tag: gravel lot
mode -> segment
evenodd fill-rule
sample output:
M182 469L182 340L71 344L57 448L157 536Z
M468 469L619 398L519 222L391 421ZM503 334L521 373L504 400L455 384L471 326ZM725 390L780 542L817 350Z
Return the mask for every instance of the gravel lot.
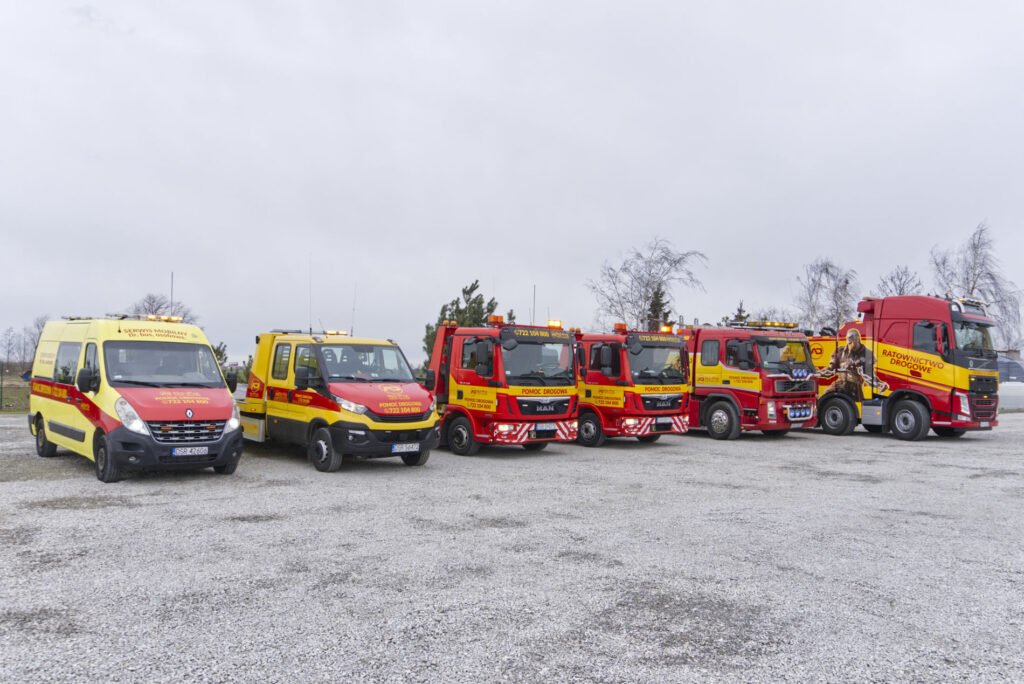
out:
M776 440L755 435L726 444L698 433L649 445L615 441L599 451L564 445L539 453L499 449L463 459L439 450L424 468L409 468L394 460L349 463L337 474L319 474L294 451L250 445L236 476L148 474L109 486L94 480L91 462L65 454L45 460L35 457L23 416L0 416L0 681L531 681L642 682L663 681L1024 680L1024 414L1003 416L999 430L952 441L901 442L860 432L846 439L805 432Z

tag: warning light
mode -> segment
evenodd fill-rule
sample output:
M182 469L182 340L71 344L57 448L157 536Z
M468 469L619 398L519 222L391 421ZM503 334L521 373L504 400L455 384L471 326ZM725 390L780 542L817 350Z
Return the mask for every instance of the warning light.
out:
M490 325L499 326L504 324L504 317L500 315L495 315L493 314L488 317L488 324Z
M547 324L548 328L555 329L562 329L562 321L558 319L548 319Z
M671 333L672 331L672 326L670 325L662 325L660 328L660 332L663 333Z
M348 336L348 331L342 330L325 330L323 334L329 335L344 336Z
M621 323L614 323L613 328L614 332L619 333L623 333L627 331L627 324L619 322Z

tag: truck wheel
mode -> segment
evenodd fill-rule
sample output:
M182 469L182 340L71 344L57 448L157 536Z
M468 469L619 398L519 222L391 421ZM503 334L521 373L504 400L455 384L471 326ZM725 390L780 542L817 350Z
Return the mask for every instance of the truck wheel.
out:
M468 419L463 416L461 416L453 420L448 430L448 441L449 447L453 453L462 456L470 456L475 454L480 450L480 445L475 439L473 435L472 425Z
M330 431L325 427L320 427L314 431L308 446L308 457L319 472L334 472L340 469L342 464L342 455L334 450Z
M840 436L850 434L857 425L856 414L850 403L841 399L831 399L822 406L819 412L819 418L822 429L828 434Z
M415 453L403 454L401 457L404 464L408 466L421 466L428 462L430 455L430 449L421 449L420 453Z
M891 431L898 439L912 441L916 441L924 438L930 427L930 417L928 411L920 402L904 399L896 403L893 410L891 420Z
M577 442L586 447L598 447L604 444L607 438L603 432L599 417L593 413L586 413L580 416L578 423Z
M769 437L781 437L786 435L790 431L787 429L778 429L774 430L761 430L762 434Z
M963 436L966 432L966 430L957 428L945 427L946 426L937 427L933 426L931 429L935 432L936 435L946 438L958 438Z
M56 446L48 441L46 436L43 417L39 416L36 420L35 425L35 441L37 454L41 457L52 457L56 455Z
M647 443L652 443L656 442L660 439L661 435L659 434L654 434L650 435L641 436L637 437L638 442Z
M719 401L710 406L707 413L707 429L710 436L715 439L722 440L730 440L738 438L740 433L740 427L739 416L731 403L724 401Z
M524 443L523 446L525 450L530 451L542 451L548 446L548 442L534 442L530 443Z
M121 479L120 469L115 461L109 454L105 437L99 435L96 439L94 449L94 460L96 475L99 480L105 483L111 483L116 482Z
M239 462L240 461L236 460L223 465L213 467L214 472L218 474L225 475L232 475L236 470Z

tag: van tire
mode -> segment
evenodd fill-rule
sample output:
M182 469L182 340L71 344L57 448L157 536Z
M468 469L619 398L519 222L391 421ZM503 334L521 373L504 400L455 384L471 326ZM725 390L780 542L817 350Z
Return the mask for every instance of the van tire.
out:
M603 445L607 438L602 428L600 419L594 412L588 412L581 415L578 420L577 442L582 445L588 447L599 447Z
M660 439L661 435L659 434L651 434L637 437L637 441L644 443L652 443L656 442Z
M908 441L918 441L925 437L930 427L930 418L929 411L920 402L908 399L904 399L896 402L892 412L890 426L891 431L897 439Z
M422 449L417 453L402 454L401 458L404 464L408 466L421 466L427 463L431 453L430 449Z
M740 423L738 413L731 403L727 401L718 401L708 408L706 416L706 428L711 437L718 440L734 440L740 436Z
M824 402L819 410L819 424L824 432L831 435L840 436L847 435L853 432L857 424L856 413L850 402L839 398L832 398Z
M454 454L462 456L471 456L477 454L480 448L480 444L476 440L473 434L472 424L465 416L459 416L452 421L448 429L448 444L450 449Z
M56 455L56 446L48 441L46 436L43 417L41 416L36 418L35 427L35 443L38 456L48 458Z
M109 453L106 440L104 436L100 435L96 437L94 444L94 461L97 479L105 483L112 483L121 480L121 474L119 466Z
M221 475L229 475L233 474L236 470L239 462L239 460L235 460L230 462L223 465L213 467L214 472Z
M323 472L336 472L341 468L343 456L335 451L330 432L326 427L318 427L313 433L307 448L308 457L318 471Z

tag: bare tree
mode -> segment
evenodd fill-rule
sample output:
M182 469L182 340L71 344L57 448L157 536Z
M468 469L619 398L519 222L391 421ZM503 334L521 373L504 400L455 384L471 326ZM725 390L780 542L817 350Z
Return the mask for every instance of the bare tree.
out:
M128 308L128 313L134 315L181 316L184 323L194 323L197 319L189 307L178 301L172 301L164 295L149 293Z
M17 338L17 334L13 327L8 327L0 336L0 353L5 363L9 365L15 358L15 353L21 343Z
M758 321L775 321L790 322L795 321L800 317L790 309L782 307L770 306L756 309L751 316L751 320Z
M659 237L654 239L642 249L633 248L618 266L607 261L603 263L597 280L587 280L587 285L597 300L599 317L606 321L610 319L623 322L635 328L641 328L647 323L656 295L662 299L656 304L666 312L672 307L671 288L674 283L703 290L703 286L693 269L696 262L707 262L706 256L700 251L676 251L667 240Z
M892 296L921 294L923 290L923 285L916 272L912 271L906 265L899 265L880 279L876 289L872 291L872 295L881 297Z
M987 305L989 313L997 322L997 343L1004 348L1017 348L1021 343L1021 290L1003 275L989 228L985 223L980 223L965 244L954 250L944 250L934 247L931 252L931 264L937 288L948 296L964 296L981 300Z
M799 312L800 322L807 328L815 330L828 326L838 329L843 323L853 318L857 299L858 284L856 271L844 268L825 258L821 258L804 267L804 275L796 277L800 287L795 304Z

